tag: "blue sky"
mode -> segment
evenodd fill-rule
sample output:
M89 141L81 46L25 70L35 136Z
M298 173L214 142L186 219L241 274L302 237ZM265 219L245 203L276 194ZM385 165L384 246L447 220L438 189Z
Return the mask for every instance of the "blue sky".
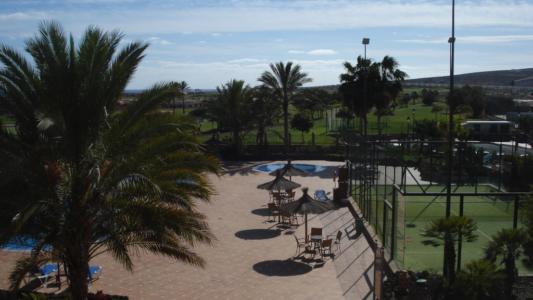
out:
M22 51L24 40L36 33L39 20L59 20L67 31L78 39L89 24L94 24L106 30L120 29L125 35L124 42L139 39L151 41L145 58L128 88L143 89L158 81L166 80L187 81L192 88L212 89L233 79L244 80L252 86L258 85L257 79L270 63L281 61L299 63L314 81L307 86L339 84L338 76L343 72L342 61L353 61L364 52L362 39L368 36L367 57L379 60L388 55L395 57L400 64L400 68L414 78L449 75L449 45L447 41L451 34L451 0L403 1L399 0L353 1L332 0L302 1L266 0L235 1L228 0L211 1L159 0L150 1L130 0L59 0L51 1L29 0L0 0L0 43L12 46ZM533 67L533 0L468 1L456 0L456 74L484 71L529 68Z

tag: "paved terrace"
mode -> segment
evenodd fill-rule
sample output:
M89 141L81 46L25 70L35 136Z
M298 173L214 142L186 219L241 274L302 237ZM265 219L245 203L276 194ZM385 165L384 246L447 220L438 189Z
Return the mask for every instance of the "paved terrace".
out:
M140 299L372 299L371 289L373 280L373 252L362 234L356 239L352 216L347 208L339 208L321 215L308 215L309 227L323 227L323 234L336 234L339 230L343 232L340 249L333 248L333 255L320 262L318 254L313 260L309 254L307 259L295 258L296 243L293 234L304 238L304 226L287 228L268 220L267 202L269 197L267 191L255 189L257 185L275 179L267 173L254 170L254 166L269 163L283 163L279 162L227 163L225 176L211 178L217 193L211 204L200 204L198 209L208 216L208 221L218 241L214 247L202 246L197 248L197 252L206 260L206 269L195 268L166 258L144 254L134 259L135 271L132 275L105 253L92 261L91 265L103 266L103 277L93 282L89 292L101 290L109 294L126 295L135 300ZM342 163L319 161L293 162L329 166L325 171L302 177L293 177L292 180L310 188L310 194L319 189L333 191L332 173ZM16 251L0 252L0 289L8 288L7 278L14 261L21 253ZM39 288L34 280L31 286L38 292L61 292L52 280L47 288ZM296 199L302 195L302 191L297 189ZM303 223L303 216L298 220Z

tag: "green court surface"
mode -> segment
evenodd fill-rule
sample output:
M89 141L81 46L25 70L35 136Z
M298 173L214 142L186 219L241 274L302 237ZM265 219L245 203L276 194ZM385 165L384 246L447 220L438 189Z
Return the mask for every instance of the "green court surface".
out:
M397 222L395 258L403 269L417 270L432 269L442 269L443 253L442 247L425 246L421 243L425 238L420 235L420 232L431 219L445 217L446 196L404 196L396 191L396 196L398 209L396 217ZM463 216L474 220L479 228L476 232L478 239L476 243L462 243L461 265L482 257L483 247L496 232L502 228L513 228L514 196L464 196ZM460 215L460 198L457 193L475 193L475 186L454 186L451 201L451 215ZM383 215L383 201L373 201L372 210L377 218L376 226L377 231L382 233ZM380 194L378 199L388 199L391 203L393 191L390 186L379 186L374 189ZM446 193L446 186L422 186L426 192L439 193ZM390 228L392 221L392 212L387 211L387 228L384 239L390 240ZM493 187L486 185L477 185L477 193L496 192ZM421 187L417 186L407 186L405 193L422 193ZM522 226L522 214L519 208L518 221L518 227ZM519 271L526 270L519 264Z

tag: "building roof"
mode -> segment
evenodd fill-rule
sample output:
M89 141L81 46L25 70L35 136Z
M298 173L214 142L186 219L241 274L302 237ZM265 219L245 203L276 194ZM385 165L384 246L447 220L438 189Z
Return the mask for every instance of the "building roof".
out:
M466 122L462 124L511 124L511 122L507 121L466 121Z

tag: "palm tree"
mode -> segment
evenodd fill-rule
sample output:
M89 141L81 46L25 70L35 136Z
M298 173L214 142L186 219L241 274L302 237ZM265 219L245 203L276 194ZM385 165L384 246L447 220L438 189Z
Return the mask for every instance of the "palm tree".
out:
M364 83L364 79L368 74L365 73L371 62L370 58L365 60L361 55L357 59L357 64L354 66L348 62L343 63L346 73L341 74L339 77L341 84L339 88L339 92L342 96L343 106L349 110L359 118L360 126L360 131L366 133L367 123L367 115L368 111L372 106L372 99L366 98L367 102L365 106ZM364 129L362 128L364 123Z
M381 62L375 63L371 66L371 73L375 72L377 77L375 77L376 82L373 83L373 89L372 94L373 94L375 109L380 110L388 108L391 102L395 102L399 95L403 91L402 82L409 76L398 68L399 64L393 57L385 56ZM377 114L378 136L379 140L381 137L381 115Z
M232 130L234 135L234 144L236 147L237 152L239 152L241 144L240 139L240 133L245 126L249 125L252 121L251 107L253 99L252 96L252 90L249 85L245 85L244 81L234 79L229 81L221 87L217 87L218 96L216 99L208 101L210 108L210 113L218 123L224 127Z
M434 105L432 108L431 113L435 113L435 120L437 120L437 114L443 110L442 106L438 105Z
M208 173L220 174L221 167L218 159L204 155L193 133L197 128L188 118L161 113L158 106L174 97L176 85L172 83L155 84L121 113L117 113L117 103L143 57L148 44L141 41L132 42L118 52L123 34L118 31L105 32L93 25L86 29L77 48L72 37L67 38L61 25L55 22L44 22L39 25L39 34L26 41L26 50L35 63L31 64L24 56L8 46L0 46L0 60L4 66L0 71L0 92L6 96L0 99L0 109L12 113L16 122L16 135L1 129L0 137L0 248L12 245L32 247L32 251L17 261L10 277L11 289L17 290L23 277L32 267L60 258L66 267L72 298L87 299L87 278L90 260L107 251L130 272L134 269L133 255L142 252L150 252L198 266L204 266L204 260L192 250L196 244L212 244L214 238L204 217L195 207L198 200L208 202L214 192L207 178Z
M278 121L281 117L281 104L278 100L276 96L272 92L272 90L264 86L261 86L253 90L253 100L251 108L251 113L253 117L253 122L257 127L257 134L256 141L261 145L263 144L263 140L267 126L272 126L277 119Z
M513 285L517 275L516 260L519 259L524 252L523 245L528 239L527 232L523 230L514 228L508 229L503 228L495 234L484 248L484 258L494 263L499 258L501 258L501 263L504 267L506 276L505 283L505 293L507 297L512 297Z
M284 143L285 145L284 154L288 154L289 142L288 138L289 134L288 107L296 89L307 83L312 82L312 80L307 73L301 72L301 68L298 64L293 67L293 63L289 61L286 65L282 62L277 62L279 63L269 65L272 72L264 71L257 80L273 90L281 101L282 103L284 123Z
M451 287L453 299L472 299L495 300L503 298L501 283L505 275L499 273L495 264L486 260L473 260L469 263L465 264L465 270L460 270L457 274L457 279L454 285Z
M433 238L430 240L426 240L422 241L422 244L435 247L444 246L444 261L443 276L449 279L451 284L453 284L455 280L455 262L456 254L455 246L461 237L464 242L473 242L477 241L478 236L473 233L477 230L477 225L472 219L468 219L462 216L452 216L448 218L433 219L431 222L426 224L425 228L421 230L420 234L424 237Z
M190 89L190 88L186 81L182 81L177 83L177 89L179 92L179 94L182 98L182 104L183 114L185 114L185 106L184 99L185 101L185 96ZM174 107L176 106L173 106L173 115L174 113Z

